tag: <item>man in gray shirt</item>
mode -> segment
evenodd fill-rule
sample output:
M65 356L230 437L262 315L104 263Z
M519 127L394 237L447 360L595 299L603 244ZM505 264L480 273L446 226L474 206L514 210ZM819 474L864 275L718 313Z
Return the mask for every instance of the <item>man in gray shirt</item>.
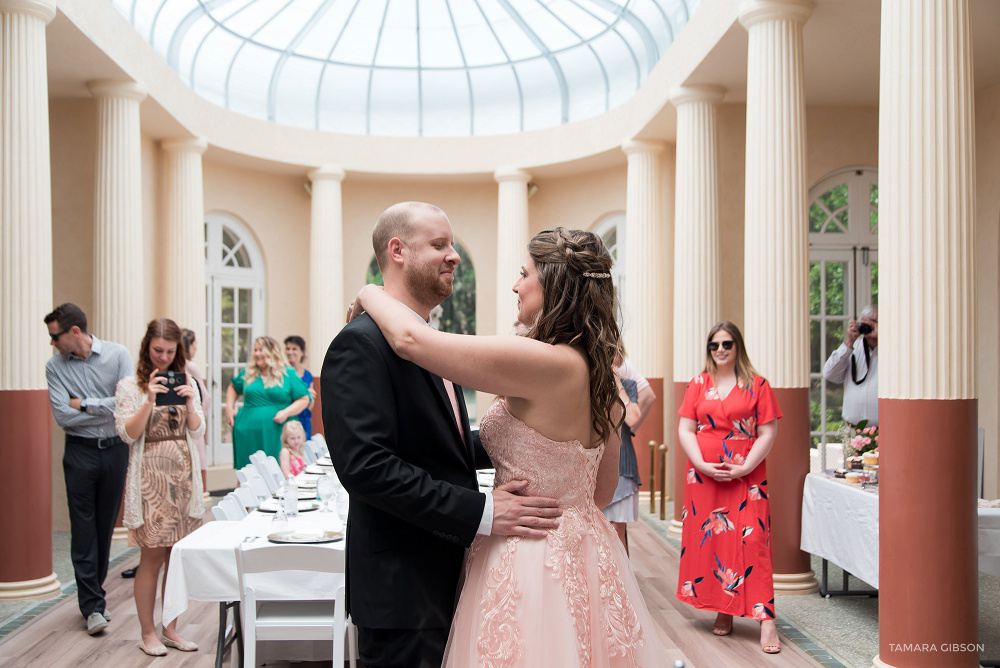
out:
M853 426L865 419L869 426L878 426L878 305L871 305L862 310L859 321L851 320L848 325L844 343L833 351L823 368L824 377L830 382L844 385L842 413L844 419Z
M87 317L78 306L66 302L44 318L52 344L58 352L46 364L46 375L52 409L56 421L65 432L65 451L63 461L71 528L71 554L78 591L78 603L91 635L104 631L110 620L103 585L108 570L111 541L122 497L129 456L128 446L117 436L114 419L114 395L119 380L134 373L130 355L120 344L100 340L87 333Z

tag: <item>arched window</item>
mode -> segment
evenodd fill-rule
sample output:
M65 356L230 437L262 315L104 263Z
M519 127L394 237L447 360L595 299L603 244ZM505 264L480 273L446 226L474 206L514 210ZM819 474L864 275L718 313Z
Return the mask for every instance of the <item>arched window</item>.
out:
M232 434L225 418L225 393L232 379L248 361L253 349L253 340L265 332L264 294L265 276L262 256L248 228L232 215L221 213L208 213L205 224L207 329L208 337L206 381L213 400L214 409L207 436L207 460L209 465L232 464Z
M614 261L612 269L612 275L619 303L619 315L624 312L623 300L624 294L625 270L626 258L625 215L622 211L606 215L594 225L593 232L602 238Z
M876 170L869 168L852 168L834 173L818 182L809 192L810 298L811 384L810 388L811 444L814 449L822 443L835 445L828 451L835 454L839 446L842 421L843 386L826 382L822 374L823 365L833 351L843 342L847 324L867 305L878 303L878 187ZM813 463L815 468L829 468L839 462L839 455L831 462L825 448L821 448Z
M436 309L431 313L431 324L442 331L465 334L476 334L476 278L474 265L468 253L459 242L455 241L454 246L461 260L455 271L452 295L448 298ZM367 270L366 282L383 285L383 278L375 257L373 255ZM471 422L476 420L476 392L469 388L463 388L465 401Z

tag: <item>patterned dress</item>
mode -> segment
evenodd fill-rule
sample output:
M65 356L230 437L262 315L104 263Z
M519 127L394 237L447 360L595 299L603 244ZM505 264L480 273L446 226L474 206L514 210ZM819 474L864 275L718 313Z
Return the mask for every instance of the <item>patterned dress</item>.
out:
M187 410L185 406L157 406L153 410L146 432L141 465L141 491L143 524L136 529L128 529L129 546L152 547L171 546L201 525L201 519L188 516L192 493L192 469L191 456L186 435Z
M478 535L466 558L464 578L443 665L455 668L525 668L662 667L663 651L620 539L592 500L604 446L587 450L578 441L560 442L549 440L510 414L502 401L497 401L483 418L479 435L496 468L496 486L518 479L530 481L524 494L559 498L563 513L560 526L543 539Z
M774 618L773 572L766 462L762 462L747 476L727 482L719 482L700 473L688 461L682 508L683 531L677 598L698 608L761 620ZM742 464L757 438L757 426L782 417L773 392L766 380L755 375L749 388L739 384L722 400L710 374L704 372L689 383L679 415L697 421L697 439L704 461Z

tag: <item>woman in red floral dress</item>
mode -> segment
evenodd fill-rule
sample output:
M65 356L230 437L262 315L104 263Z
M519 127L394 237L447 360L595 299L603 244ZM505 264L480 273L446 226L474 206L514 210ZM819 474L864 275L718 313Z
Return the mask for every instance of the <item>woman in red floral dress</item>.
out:
M708 334L706 369L689 383L680 411L679 440L688 458L682 510L683 531L679 573L678 598L699 608L718 612L713 632L723 637L731 632L733 615L761 620L761 649L768 654L780 651L775 624L769 508L765 459L774 442L781 413L769 383L755 373L747 355L740 330L730 322L720 322Z

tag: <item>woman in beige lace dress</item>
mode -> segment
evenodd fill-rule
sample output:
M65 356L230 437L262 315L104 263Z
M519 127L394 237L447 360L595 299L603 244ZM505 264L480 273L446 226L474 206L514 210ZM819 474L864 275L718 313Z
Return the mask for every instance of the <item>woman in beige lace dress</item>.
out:
M164 656L168 646L183 651L195 651L199 646L182 638L176 630L176 620L163 628L162 637L156 633L153 615L159 571L167 566L172 545L200 525L204 512L198 451L192 442L205 432L204 417L196 381L184 372L185 361L180 328L171 319L158 319L150 322L141 344L136 374L119 381L115 398L115 416L118 433L130 447L130 458L126 480L124 522L129 534L129 544L141 548L140 564L135 578L134 593L141 630L140 649L152 656ZM165 397L170 392L164 372L175 371L180 378L173 391L185 402L180 405L157 405L157 397Z

